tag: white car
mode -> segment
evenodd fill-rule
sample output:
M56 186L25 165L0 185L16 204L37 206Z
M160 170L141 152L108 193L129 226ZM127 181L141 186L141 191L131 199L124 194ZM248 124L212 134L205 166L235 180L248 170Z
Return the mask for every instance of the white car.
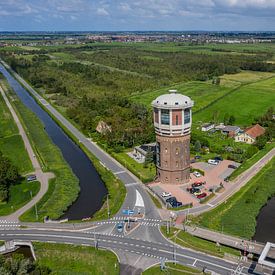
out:
M171 196L171 193L167 192L162 192L161 196L163 197L167 197Z
M214 165L218 165L219 162L215 160L211 159L209 159L208 162L208 164Z
M193 174L196 178L197 176L197 178L202 176L201 173L197 172L199 171L194 171Z

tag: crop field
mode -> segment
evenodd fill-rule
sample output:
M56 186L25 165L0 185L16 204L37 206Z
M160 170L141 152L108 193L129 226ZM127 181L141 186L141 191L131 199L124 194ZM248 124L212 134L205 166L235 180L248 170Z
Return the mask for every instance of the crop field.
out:
M216 230L225 232L226 233L250 239L255 234L256 218L261 208L267 201L271 197L275 195L275 184L268 184L275 176L275 157L264 168L239 191L226 201L211 211L201 215L196 219L200 225Z
M12 161L14 165L18 168L20 173L24 174L33 170L31 162L29 158L22 139L19 134L18 129L1 95L0 96L0 151Z

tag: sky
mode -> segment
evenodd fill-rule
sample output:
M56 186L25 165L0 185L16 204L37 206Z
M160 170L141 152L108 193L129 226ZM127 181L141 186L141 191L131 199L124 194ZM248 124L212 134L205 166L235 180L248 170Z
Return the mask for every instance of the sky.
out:
M198 30L215 31L275 31L275 0L0 0L0 31L136 31L145 31L154 30L167 31L171 30L178 31Z

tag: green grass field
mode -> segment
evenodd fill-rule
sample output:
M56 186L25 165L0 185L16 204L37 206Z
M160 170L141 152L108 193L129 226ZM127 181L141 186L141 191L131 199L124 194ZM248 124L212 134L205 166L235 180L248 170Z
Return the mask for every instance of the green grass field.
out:
M0 96L0 151L12 161L14 165L18 168L20 173L23 174L30 172L33 170L31 162L29 158L22 139L19 134L18 129L14 121L12 116L7 107L1 95Z
M36 181L32 182L28 182L24 180L21 180L23 181L15 185L10 186L9 191L9 200L6 202L0 203L0 216L3 216L8 215L12 213L23 206L24 205L31 200L31 193L33 198L38 192L40 188L40 183Z
M195 121L202 121L207 122L212 120L214 113L217 120L222 122L225 114L234 115L236 119L235 124L241 126L246 126L251 125L255 118L261 115L266 112L269 107L275 107L275 92L274 94L275 77L263 80L259 80L254 83L249 84L242 86L234 91L203 110L197 113L193 117Z
M64 244L35 243L34 243L34 248L38 263L42 265L50 268L52 272L51 274L62 274L66 275L81 274L87 274L93 275L97 274L108 275L112 275L119 274L119 265L118 260L113 252L102 250L97 250L92 247L70 245Z
M200 225L215 230L221 231L233 235L243 237L248 239L252 238L255 232L256 222L256 218L260 210L265 204L269 198L275 195L275 184L270 180L275 178L275 158L273 158L260 172L235 194L226 201L211 211L205 213L194 219Z

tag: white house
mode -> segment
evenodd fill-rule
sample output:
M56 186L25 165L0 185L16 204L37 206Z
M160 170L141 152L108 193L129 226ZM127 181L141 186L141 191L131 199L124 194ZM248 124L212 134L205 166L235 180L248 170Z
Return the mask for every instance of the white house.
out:
M214 129L215 125L212 123L206 123L202 125L201 130L201 131L206 132L212 129Z
M235 142L243 142L249 144L253 144L256 140L257 137L262 135L265 133L265 129L261 126L258 124L255 125L248 128L242 132L235 136Z

